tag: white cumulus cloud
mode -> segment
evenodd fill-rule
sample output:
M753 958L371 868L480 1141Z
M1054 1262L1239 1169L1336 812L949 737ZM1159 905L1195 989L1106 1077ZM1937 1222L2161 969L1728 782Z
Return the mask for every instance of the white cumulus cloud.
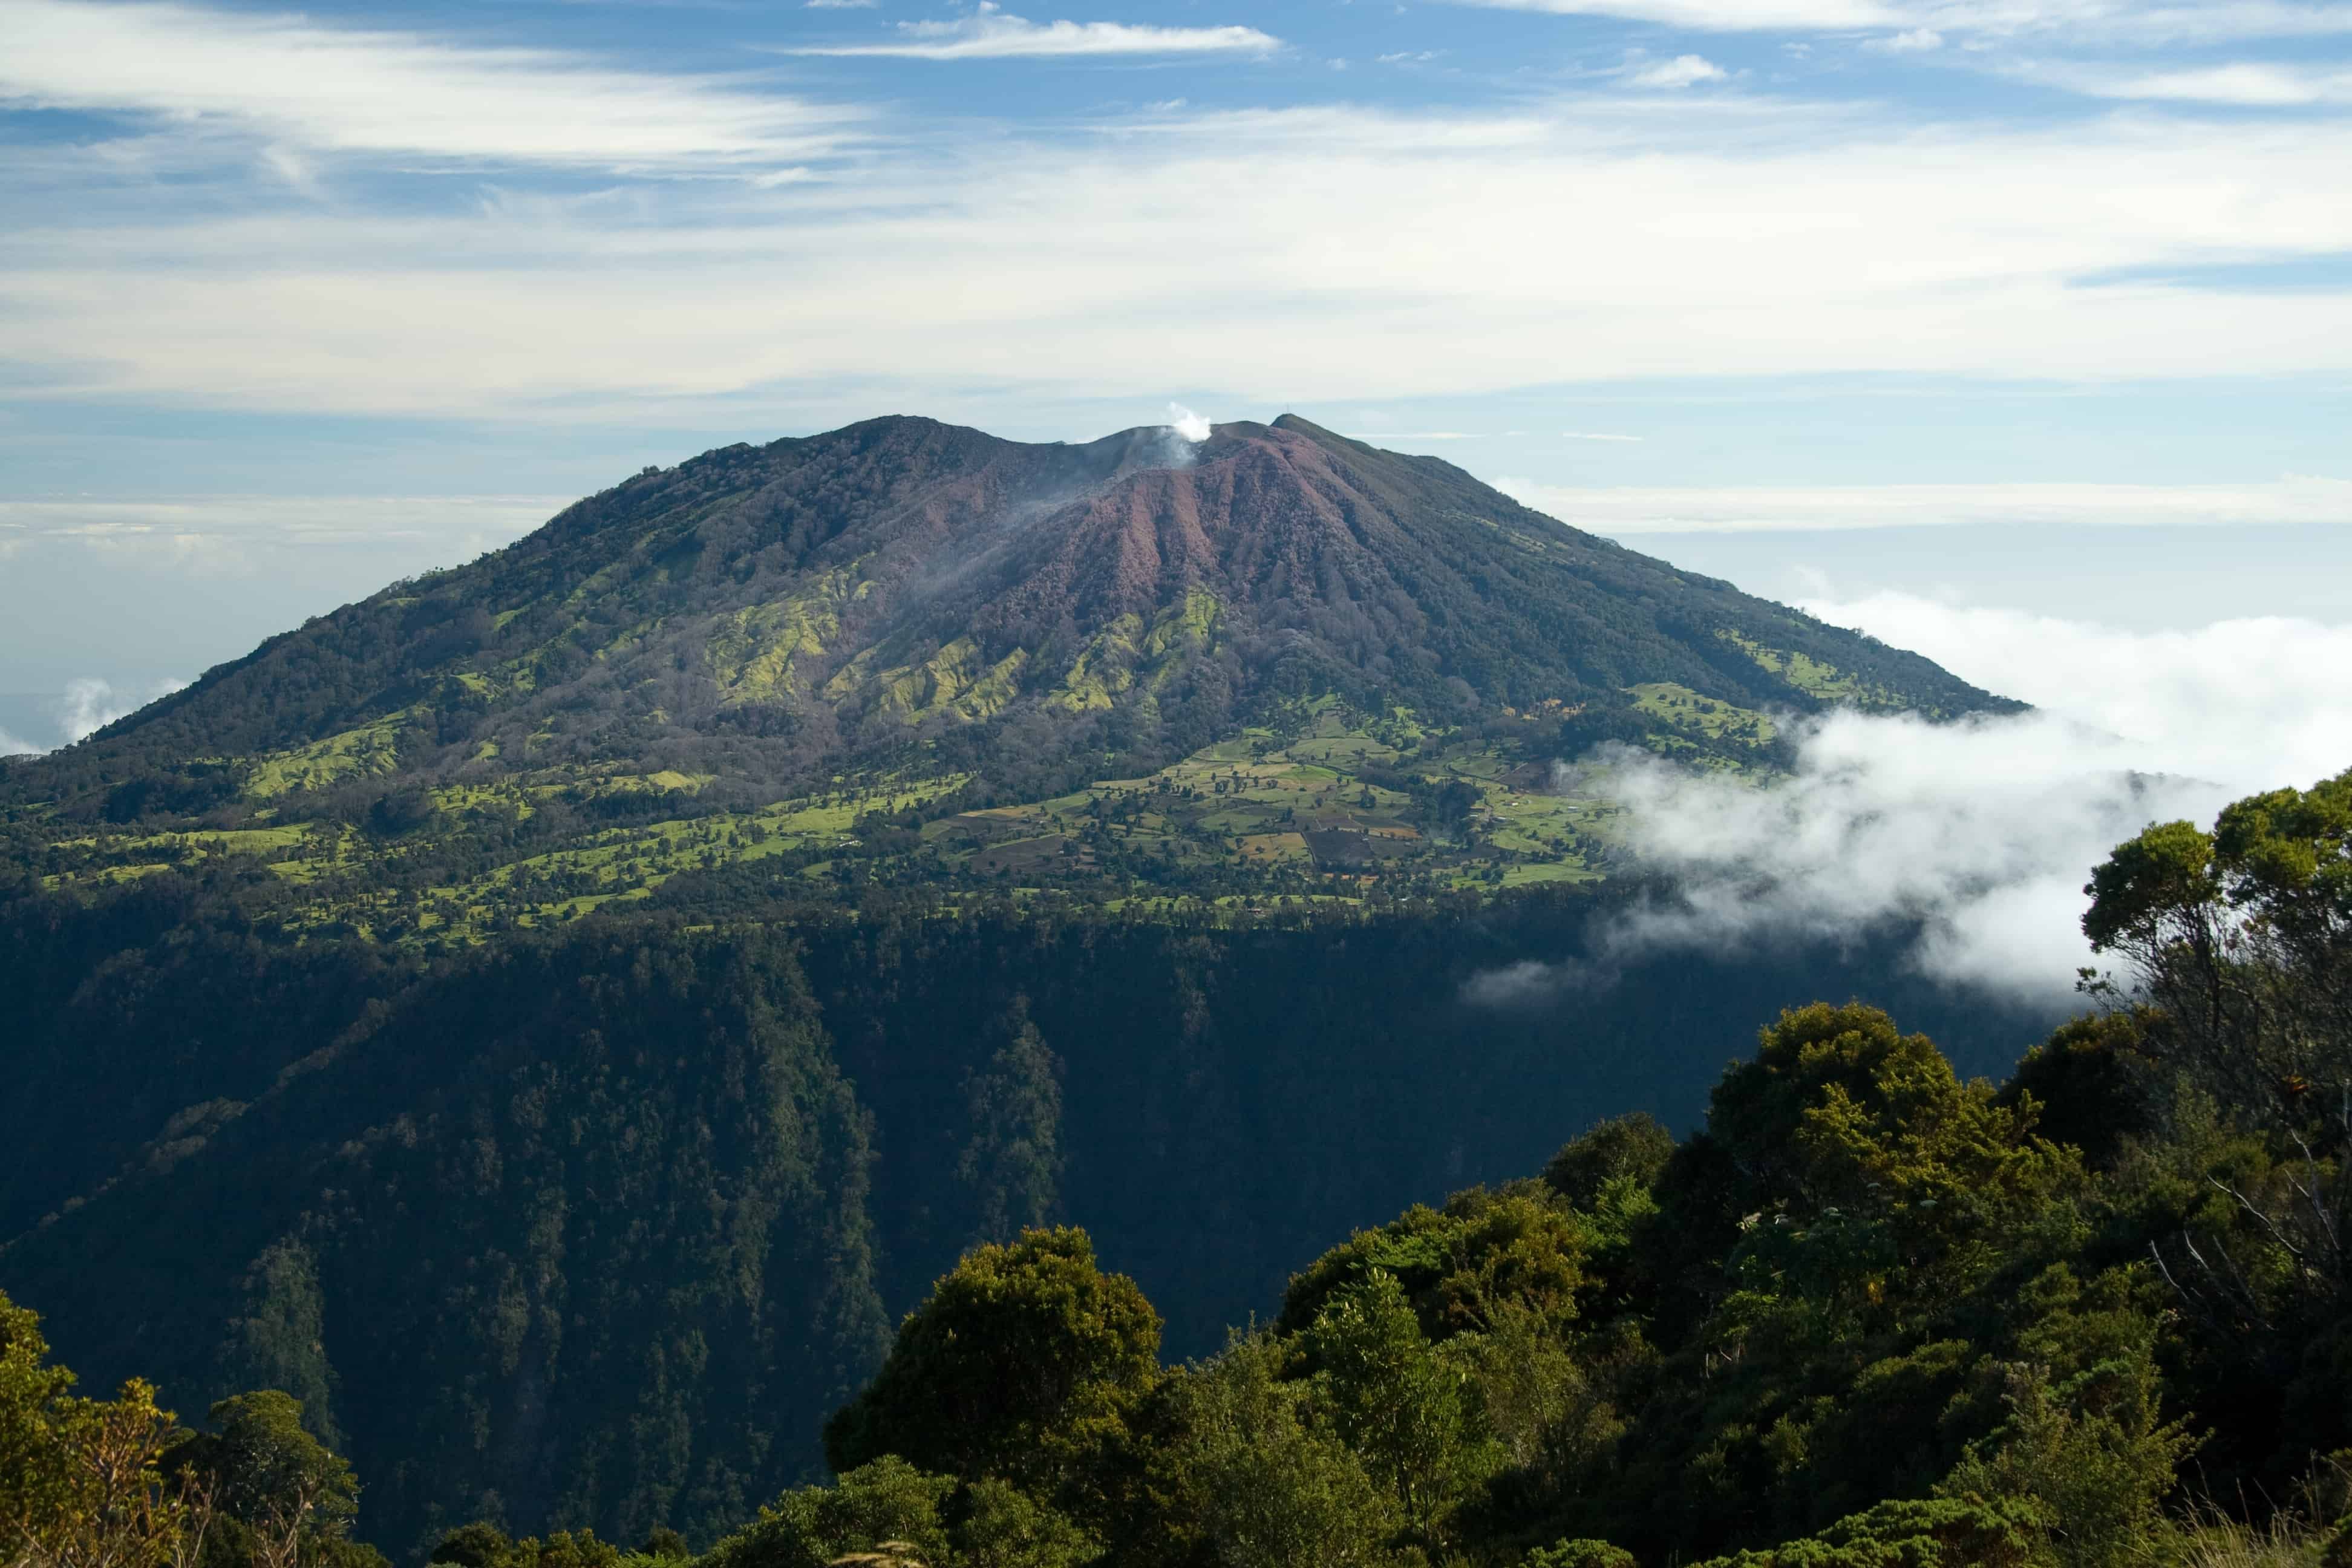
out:
M1631 68L1625 75L1630 85L1642 88L1671 89L1685 88L1704 82L1726 80L1728 75L1723 68L1696 54L1684 54L1671 59Z

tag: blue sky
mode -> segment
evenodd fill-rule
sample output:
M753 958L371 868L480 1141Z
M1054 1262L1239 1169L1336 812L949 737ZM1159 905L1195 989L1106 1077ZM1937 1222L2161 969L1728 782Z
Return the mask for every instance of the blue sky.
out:
M1566 518L1772 593L1930 591L2136 624L2189 624L2279 604L2318 620L2352 619L2333 584L2352 575L2352 5L2237 0L1642 0L907 3L276 6L0 1L0 694L189 674L398 574L466 557L646 463L905 410L1050 440L1167 419L1171 400L1223 420L1295 410L1354 435L1444 456Z

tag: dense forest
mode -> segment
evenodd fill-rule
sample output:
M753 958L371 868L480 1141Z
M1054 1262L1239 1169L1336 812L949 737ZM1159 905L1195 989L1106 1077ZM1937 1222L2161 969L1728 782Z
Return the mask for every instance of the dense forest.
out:
M353 942L283 945L209 920L203 888L149 878L89 907L20 900L0 952L20 1026L15 1094L0 1100L0 1287L42 1310L68 1363L109 1383L138 1373L197 1405L258 1385L293 1392L369 1478L369 1538L405 1555L488 1503L518 1528L590 1523L610 1537L667 1525L703 1540L822 1464L818 1423L879 1363L888 1328L971 1244L1055 1220L1083 1225L1152 1292L1175 1355L1213 1352L1228 1323L1272 1308L1297 1261L1369 1217L1538 1165L1569 1127L1626 1106L1686 1123L1756 1018L1802 994L1865 995L1931 1022L1979 1070L2008 1062L2049 1017L1983 1007L1898 975L1901 932L1854 950L1657 956L1580 988L1499 1005L1477 999L1476 980L1591 944L1632 889L1550 889L1376 913L1118 918L1097 906L992 906L950 916L929 903L698 929L677 919L611 918L435 962Z
M1263 1081L1209 1068L1213 1044L1124 1111L1122 1145L1081 1131L1083 1019L1068 1000L1012 993L926 1092L961 1103L921 1185L959 1211L952 1253L893 1333L886 1091L820 999L829 961L822 934L625 932L502 951L497 973L341 971L288 987L357 996L333 1046L281 1066L246 1100L142 1151L87 1199L37 1225L0 1257L0 1516L42 1563L360 1563L373 1552L471 1567L1461 1563L1483 1568L1626 1568L1629 1564L2337 1567L2352 1558L2352 775L2149 829L2091 877L2085 928L2110 968L2088 983L2090 1010L2031 1048L1998 1085L1857 1001L1755 1013L1773 1021L1718 1075L1700 1114L1560 1116L1548 1161L1491 1110L1505 1144L1438 1201L1294 1255L1288 1282L1221 1343L1171 1345L1148 1226L1105 1224L1080 1196L1106 1160L1148 1164L1188 1094L1264 1110L1287 1097L1281 1029L1261 1020L1240 1054L1270 1063ZM189 1323L224 1326L204 1420L184 1428L134 1379L110 1400L74 1399L41 1334L109 1383L182 1354ZM1374 1142L1379 1115L1256 1121L1212 1101L1242 1165L1297 1139L1289 1181ZM1254 945L1332 946L1311 926L1251 933L1191 971L1200 1040ZM1106 944L1139 967L1116 931L1032 921L973 941ZM1654 1074L1674 1025L1618 1023ZM304 1194L292 1230L229 1190ZM760 1458L816 1442L830 1481ZM856 967L931 969L871 945Z

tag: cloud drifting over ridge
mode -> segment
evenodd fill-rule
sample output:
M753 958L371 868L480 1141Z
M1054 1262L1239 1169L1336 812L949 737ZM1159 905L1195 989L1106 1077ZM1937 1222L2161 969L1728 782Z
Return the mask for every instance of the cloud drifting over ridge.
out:
M2289 620L2227 620L2194 631L2151 634L1885 593L1853 602L1809 604L1809 612L1921 652L1979 684L2039 703L2036 713L1937 726L1914 717L1838 712L1800 722L1795 775L1759 788L1689 772L1640 752L1614 752L1591 763L1582 783L1627 805L1627 848L1677 886L1612 930L1615 951L1848 939L1899 921L1918 925L1911 962L1929 976L2043 1001L2063 999L2090 953L2079 932L2083 883L2110 847L2155 820L2209 820L2228 800L2280 784L2304 785L2352 766L2352 698L2339 674L2352 666L2352 628ZM1487 982L1496 999L1541 978L1528 973Z

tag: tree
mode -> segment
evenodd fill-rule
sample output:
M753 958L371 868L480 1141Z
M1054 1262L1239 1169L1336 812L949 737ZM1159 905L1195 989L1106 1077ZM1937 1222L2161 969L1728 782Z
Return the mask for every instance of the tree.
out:
M111 1403L72 1397L72 1373L49 1362L36 1315L0 1295L0 1563L36 1568L190 1568L203 1550L213 1514L212 1489L198 1478L166 1479L160 1462L173 1428L172 1414L156 1406L152 1385L133 1378Z
M1222 1568L1382 1568L1398 1561L1388 1542L1402 1521L1397 1505L1346 1446L1302 1419L1303 1387L1277 1377L1284 1347L1267 1337L1238 1339L1218 1359L1179 1374L1171 1387L1167 1418L1173 1434L1151 1454L1152 1546L1198 1542Z
M2157 825L2120 846L2092 875L2083 928L2096 950L2119 955L2129 965L2128 984L2163 1015L2154 1043L2168 1061L2226 1106L2264 1124L2318 1133L2339 1145L2352 1133L2352 770L2305 791L2284 789L2248 797L2223 809L2210 835L2184 821Z
M2282 788L2226 806L2210 835L2183 821L2154 826L2121 846L2093 873L2084 929L2096 949L2125 960L2126 977L2095 982L2099 995L2130 1008L2137 1048L2158 1070L2147 1076L2177 1144L2191 1142L2198 1123L2211 1114L2261 1141L2261 1155L2196 1173L2200 1184L2227 1200L2218 1213L2194 1216L2156 1255L2191 1316L2225 1342L2248 1342L2279 1369L2301 1360L2339 1393L2347 1384L2346 1304L2352 1300L2352 770L2303 791Z
M1798 1289L1891 1307L1942 1299L1999 1264L2004 1243L2034 1221L2056 1193L2081 1179L2077 1157L2034 1136L2032 1107L2000 1104L1988 1083L1964 1083L1924 1035L1903 1036L1885 1013L1866 1005L1817 1004L1786 1012L1761 1034L1756 1058L1729 1068L1711 1097L1706 1138L1732 1166L1748 1240L1734 1259L1748 1275L1769 1274Z
M1066 1227L1027 1233L1011 1245L984 1245L967 1254L904 1324L873 1384L826 1423L825 1453L837 1473L895 1454L924 1468L966 1478L992 1474L1018 1479L1044 1476L1069 1463L1072 1448L1091 1442L1090 1430L1117 1418L1157 1377L1160 1320L1131 1279L1101 1273L1085 1231Z
M1411 1305L1394 1276L1376 1269L1362 1281L1332 1297L1302 1341L1312 1365L1315 1413L1363 1462L1368 1472L1392 1493L1408 1524L1426 1536L1433 1535L1444 1513L1475 1479L1496 1467L1501 1457L1475 1428L1476 1394L1462 1359L1446 1356L1425 1342Z
M243 1534L256 1568L296 1568L348 1556L348 1535L356 1514L359 1487L349 1463L319 1442L303 1426L301 1403L281 1391L263 1390L229 1397L214 1405L207 1416L215 1431L193 1436L164 1455L165 1465L176 1472L204 1478L223 1513L230 1535Z
M957 1165L958 1179L973 1190L978 1205L977 1240L1009 1242L1024 1229L1046 1226L1053 1217L1062 1164L1059 1140L1061 1109L1060 1064L1030 1019L1026 997L1016 996L996 1029L1005 1038L984 1071L967 1076L965 1091L972 1131Z
M1592 1208L1611 1182L1630 1179L1646 1187L1659 1176L1675 1150L1674 1137L1655 1118L1643 1111L1598 1121L1583 1134L1562 1147L1543 1170L1543 1181L1580 1208Z
M39 1332L37 1315L0 1295L0 1525L7 1533L0 1542L0 1561L15 1553L25 1539L44 1533L71 1506L72 1479L56 1427L57 1417L76 1380L68 1370L48 1363L47 1342Z

